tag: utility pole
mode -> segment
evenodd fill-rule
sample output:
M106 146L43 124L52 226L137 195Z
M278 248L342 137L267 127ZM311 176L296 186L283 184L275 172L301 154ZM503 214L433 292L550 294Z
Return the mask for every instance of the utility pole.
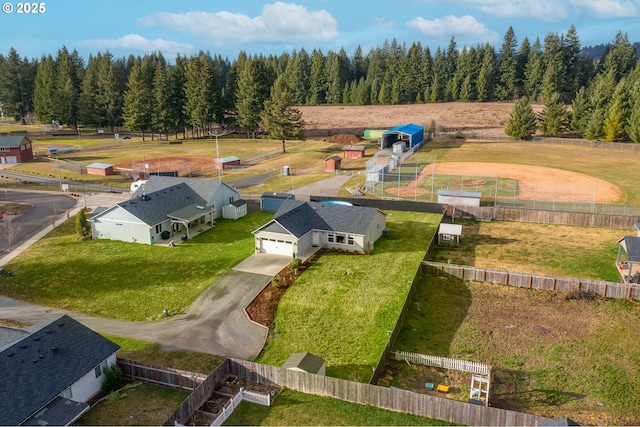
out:
M215 136L216 148L216 160L220 160L219 149L219 143L218 139L220 136L224 136L233 133L230 131L226 131L226 130L219 134L217 129L215 133L209 132L211 136L212 135ZM219 181L222 181L223 167L223 165L219 164L218 165L218 173Z

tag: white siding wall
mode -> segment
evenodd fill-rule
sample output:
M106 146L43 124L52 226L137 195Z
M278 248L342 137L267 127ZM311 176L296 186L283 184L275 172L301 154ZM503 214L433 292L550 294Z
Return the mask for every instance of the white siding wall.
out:
M135 241L139 243L151 244L151 234L148 226L127 212L123 209L116 207L102 215L92 222L92 234L93 238L101 238L131 242Z
M222 217L223 214L222 207L229 204L231 200L234 201L240 200L240 194L235 190L224 184L223 183L213 197L213 200L209 203L214 205L215 211L214 217L217 218Z
M72 400L82 402L86 402L92 397L100 391L104 377L104 372L100 377L96 378L94 369L93 369L71 386L72 394ZM110 366L116 363L116 352L107 358L107 365Z

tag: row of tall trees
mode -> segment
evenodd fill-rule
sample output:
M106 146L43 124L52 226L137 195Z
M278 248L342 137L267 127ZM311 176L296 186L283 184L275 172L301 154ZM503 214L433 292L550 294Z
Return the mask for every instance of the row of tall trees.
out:
M350 57L344 49L324 53L318 48L309 53L303 49L275 56L247 55L242 51L234 61L204 52L190 57L180 56L170 63L159 53L139 57L117 58L107 52L90 56L86 64L76 51L70 52L63 46L56 55L30 60L22 57L12 48L6 56L0 55L0 101L5 109L23 121L33 111L40 122L58 121L67 125L117 128L123 125L131 131L163 133L191 131L195 135L209 133L214 125L238 126L251 135L264 128L268 121L266 109L283 111L283 101L290 105L349 104L356 105L459 101L509 101L523 98L545 104L545 115L538 119L549 133L572 131L581 135L598 138L605 134L604 120L609 118L610 127L625 130L612 132L619 138L633 137L628 127L638 97L634 84L638 60L635 47L624 33L618 33L597 62L584 55L576 30L572 26L565 34L550 33L542 39L518 41L512 28L508 29L499 48L487 44L460 48L453 37L446 49L437 48L434 52L417 41L408 47L393 40L364 53L359 46ZM574 114L559 120L552 116L555 107L566 115L571 103ZM286 96L278 101L279 108L274 109L273 96L284 91ZM619 111L621 126L614 125L611 109ZM295 111L288 108L289 120L296 121Z

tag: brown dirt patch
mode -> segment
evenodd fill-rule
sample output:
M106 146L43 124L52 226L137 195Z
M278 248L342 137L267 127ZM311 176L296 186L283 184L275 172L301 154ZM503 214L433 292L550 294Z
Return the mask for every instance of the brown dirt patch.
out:
M498 102L482 103L450 102L446 103L435 103L400 105L334 106L299 106L306 124L307 135L311 137L328 136L337 133L352 133L361 135L365 129L388 129L404 123L413 123L429 128L433 119L436 125L437 132L472 132L477 134L505 136L504 129L509 119L514 104ZM537 112L543 109L543 105L534 105L533 109Z
M245 310L250 319L255 322L267 327L271 329L275 328L275 318L279 302L281 298L289 287L297 278L301 273L299 270L298 274L288 267L281 271L278 275L280 279L278 285L275 287L273 281L269 283L251 303Z
M497 178L506 178L518 181L518 193L515 199L524 200L554 200L560 202L568 202L591 203L595 201L599 203L617 203L623 196L622 190L612 183L583 174L547 167L500 163L464 162L437 162L435 166L435 174L440 175L495 176ZM414 180L406 186L399 189L401 196L409 196L426 194L427 190L416 188ZM433 174L433 164L425 167L418 177L418 183ZM396 189L389 189L390 193L397 195Z
M33 207L33 205L25 203L13 202L0 202L0 217L4 216L5 214L10 215L19 215Z
M335 134L325 139L327 142L331 142L333 143L346 145L347 144L351 144L359 142L364 139L358 135L354 134L346 133L342 133L340 134Z

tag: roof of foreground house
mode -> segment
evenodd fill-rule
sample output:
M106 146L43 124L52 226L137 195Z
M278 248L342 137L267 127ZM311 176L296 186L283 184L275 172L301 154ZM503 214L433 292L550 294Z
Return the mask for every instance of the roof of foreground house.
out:
M356 206L333 205L314 202L305 202L293 200L286 200L275 214L273 220L258 231L268 231L275 227L274 222L295 236L300 237L312 230L320 230L342 232L364 235L369 225L377 213L384 213L376 208Z
M52 321L42 323L26 330L27 334L23 334L14 342L0 348L0 400L0 425L17 425L24 422L54 400L61 393L118 350L119 346L91 330L69 316L65 315Z

